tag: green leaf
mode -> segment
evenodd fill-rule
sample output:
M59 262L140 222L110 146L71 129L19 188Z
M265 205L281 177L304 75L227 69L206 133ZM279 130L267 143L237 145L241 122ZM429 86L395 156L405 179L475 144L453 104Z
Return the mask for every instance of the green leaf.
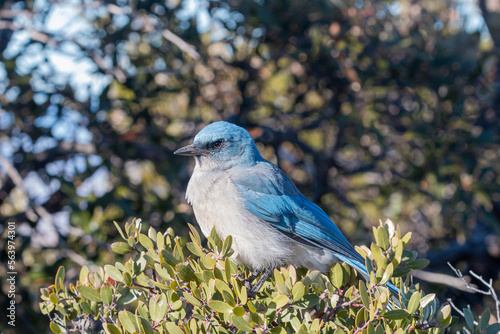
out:
M247 290L245 286L242 286L241 290L239 295L241 304L246 304L247 302L248 295Z
M273 271L275 282L277 284L283 284L284 282L284 278L282 274L283 273L281 273L276 269L274 269L274 273Z
M194 226L188 223L188 226L190 230L190 234L191 240L195 243L199 245L201 245L201 239L197 230Z
M84 312L88 314L92 313L92 309L91 311L90 306L88 302L86 301L81 301L79 304L81 308Z
M304 295L305 293L305 288L303 283L299 281L293 286L292 291L292 296L294 301L300 300Z
M215 285L218 291L222 293L223 291L228 292L232 299L233 298L234 298L232 291L229 287L228 284L223 281L219 279L215 279Z
M122 282L124 281L123 276L119 269L111 265L105 265L104 268L105 273L112 279L118 282Z
M232 264L231 260L228 258L226 258L224 263L224 267L226 279L227 282L229 282L231 278L231 274L233 273Z
M271 301L274 302L276 305L276 309L279 309L283 307L287 304L289 300L287 296L283 295L278 295Z
M103 326L103 327L106 334L121 334L121 331L114 325L110 323L108 323Z
M451 311L451 306L449 305L444 305L438 312L436 317L436 321L437 321L441 324L447 322L446 320L450 317Z
M137 310L139 314L140 317L145 319L149 319L150 318L150 314L149 313L148 308L144 302L143 301L139 301L137 306Z
M85 298L89 300L97 302L102 302L100 294L94 289L88 286L80 285L79 284L76 288L79 293Z
M255 313L257 312L257 310L253 302L252 301L248 301L247 304L248 308L250 312Z
M54 304L57 304L59 301L59 299L56 293L51 293L49 297L50 301Z
M303 281L304 285L307 286L311 285L312 283L316 281L316 280L320 275L321 274L320 271L316 270L312 271L303 279Z
M359 282L359 291L363 305L369 310L370 306L370 297L369 299L367 288L365 284L361 279Z
M64 266L60 266L56 274L55 279L55 285L56 291L63 291L64 289L65 268Z
M197 280L196 276L191 268L187 266L182 264L178 264L176 267L177 272L177 276L184 282L197 281Z
M434 294L429 294L420 299L420 307L425 308L428 304L434 300L436 295Z
M234 307L232 312L233 312L234 315L238 317L243 317L241 316L245 315L245 309L241 306L237 306L235 307Z
M88 280L89 269L85 266L83 268L82 266L79 276L79 281L82 283L86 283Z
M420 305L420 292L417 291L413 293L408 304L408 310L410 314L412 314L417 311Z
M231 250L232 242L232 236L230 235L228 235L225 239L223 243L222 251L222 255L224 256L228 255L229 251Z
M193 254L199 257L200 257L204 255L202 248L196 243L192 242L188 242L186 245L189 251Z
M305 309L310 308L318 304L320 300L320 296L313 294L306 294L299 300L294 303L294 307L295 307L299 309Z
M143 318L140 318L141 332L141 334L154 334L155 332L152 326L149 321Z
M466 308L463 309L465 319L468 327L473 331L474 329L474 320L473 315L470 309Z
M402 240L404 244L408 244L409 240L410 241L412 233L411 232L407 232L401 239Z
M223 291L221 292L224 300L226 302L233 307L236 305L236 302L233 294L231 293L233 292Z
M382 316L386 319L393 320L399 320L407 318L410 315L407 311L398 309L397 310L393 310L385 312Z
M489 334L496 334L500 333L500 323L496 323L491 325L486 328L486 333Z
M367 319L367 313L366 309L360 308L355 318L355 320L354 324L359 327L363 325Z
M217 261L214 255L214 253L209 253L205 255L201 260L205 268L206 267L208 269L213 269L216 265Z
M180 309L181 308L183 304L182 299L181 301L180 299L176 301L171 304L171 309L175 311L176 310Z
M487 329L486 328L489 322L491 314L490 315L490 310L487 308L486 308L480 318L479 325L481 330Z
M54 304L49 304L45 302L40 302L39 304L40 310L42 314L46 315L54 309Z
M371 257L377 262L379 262L381 257L383 257L381 247L374 243L372 243L370 247L371 253Z
M45 299L49 297L49 293L47 288L41 288L40 290L42 295L41 296L43 300L47 300Z
M60 325L54 322L50 322L50 329L53 331L51 332L58 334L67 332L60 326Z
M153 298L150 298L149 303L149 309L152 321L158 322L162 320L166 314L167 312L168 305L166 296L163 292L158 300L154 300Z
M409 262L404 266L412 270L418 270L427 267L430 262L429 260L420 258L422 259L416 259Z
M202 307L202 305L200 301L192 295L184 291L183 296L186 300L189 303L196 307Z
M126 223L125 226L125 231L127 235L127 237L131 237L131 236L135 231L135 225L132 223Z
M116 242L111 245L111 248L115 253L123 255L130 253L132 249L127 243L121 242Z
M394 267L392 263L390 263L385 270L380 282L380 284L385 284L389 281L392 276Z
M226 313L232 313L233 309L230 305L222 301L214 300L213 300L208 303L208 306L212 309L217 312Z
M244 332L251 332L253 329L251 325L243 318L239 316L233 315L232 314L231 320L234 325L240 330Z
M120 311L118 314L118 318L120 322L120 323L126 331L130 333L136 332L140 331L137 325L137 320L135 316L135 315L128 311Z
M340 289L342 287L343 283L343 272L344 272L342 267L339 263L335 263L335 264L331 266L330 271L330 277L329 277L331 282L335 287Z
M380 247L384 250L388 250L390 246L388 233L385 228L381 227L378 227L377 231L378 243Z
M409 273L412 270L409 268L402 267L398 267L396 268L395 268L393 273L393 277L401 277Z
M373 266L371 259L367 257L365 260L365 265L367 269L368 274L369 273L372 273L374 269Z
M157 232L156 240L157 246L158 251L161 251L165 249L165 238L161 232Z
M139 237L139 241L141 245L147 249L153 249L154 247L154 245L151 239L147 236L141 233L140 233L138 237Z
M165 330L170 334L185 334L183 330L175 324L171 322L164 322L162 325Z
M131 274L128 272L124 272L123 276L124 280L123 280L127 287L130 287L132 285L133 281Z
M113 289L109 286L103 286L101 289L101 297L104 304L105 305L109 305L112 303L113 295Z
M135 237L132 237L132 236L128 238L127 243L130 247L134 247L136 243L136 241Z
M148 237L154 242L156 242L157 233L155 229L151 226L150 227L148 231Z
M119 233L124 240L128 240L127 239L119 225L116 221L113 221L114 224Z
M155 263L154 267L157 274L164 280L170 280L171 278L171 277L167 269L163 268L161 264Z

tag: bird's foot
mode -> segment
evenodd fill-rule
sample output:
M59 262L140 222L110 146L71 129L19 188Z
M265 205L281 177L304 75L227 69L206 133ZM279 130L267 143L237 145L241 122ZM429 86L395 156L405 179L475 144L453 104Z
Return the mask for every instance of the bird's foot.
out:
M252 286L251 282L256 278L257 278L260 273L261 272L256 272L251 275L248 280L245 281L245 287L246 287L248 292L247 292L250 297L255 297L266 281L269 277L270 277L274 270L274 268L269 268L271 269L266 269L262 274L262 275L256 284Z
M259 271L254 271L248 278L243 281L243 285L246 287L247 293L250 297L255 297L256 293L254 292L252 282L259 276L261 272Z

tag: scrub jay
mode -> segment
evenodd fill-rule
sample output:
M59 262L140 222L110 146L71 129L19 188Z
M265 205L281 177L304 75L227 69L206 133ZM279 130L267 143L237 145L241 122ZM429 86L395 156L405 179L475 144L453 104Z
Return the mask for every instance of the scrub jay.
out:
M258 151L252 138L246 130L233 124L221 121L208 125L195 136L193 144L178 149L174 154L189 156L194 156L196 164L187 188L186 199L192 206L197 220L204 235L208 236L214 225L219 235L224 238L231 234L233 241L233 256L236 262L245 265L258 271L266 271L253 291L257 292L274 268L286 264L327 272L333 262L345 262L357 270L365 280L369 278L364 259L347 240L323 210L300 193L292 181L277 167L263 158ZM392 284L386 284L395 295L400 291Z

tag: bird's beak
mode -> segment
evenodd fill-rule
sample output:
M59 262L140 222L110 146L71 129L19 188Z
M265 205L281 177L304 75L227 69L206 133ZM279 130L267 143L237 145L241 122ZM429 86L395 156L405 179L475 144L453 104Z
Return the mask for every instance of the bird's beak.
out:
M196 145L191 144L191 145L186 146L179 149L174 152L174 154L178 155L189 156L199 156L204 155L204 156L208 154L208 150L201 148L194 146Z

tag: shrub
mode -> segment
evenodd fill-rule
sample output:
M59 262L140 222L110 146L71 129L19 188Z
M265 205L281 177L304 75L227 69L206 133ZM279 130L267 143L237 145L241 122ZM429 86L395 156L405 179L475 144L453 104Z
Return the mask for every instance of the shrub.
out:
M142 221L136 218L132 223L126 223L123 230L115 223L117 229L124 240L110 245L113 251L124 256L124 261L102 267L91 273L87 267L82 268L77 283L64 286L65 268L60 267L55 278L55 284L41 290L40 310L51 318L50 328L55 333L71 332L116 334L121 333L241 333L245 332L270 333L438 333L457 322L458 318L451 315L451 306L446 304L439 307L435 294L426 294L416 285L410 284L408 277L411 270L424 268L429 261L417 258L417 253L403 249L410 240L411 233L401 236L400 230L389 221L373 229L376 242L357 250L365 257L368 268L373 269L369 282L359 280L355 271L345 264L333 264L328 274L291 267L277 268L258 293L252 295L249 289L251 281L256 278L246 267L234 263L230 257L232 239L229 235L224 241L212 230L205 249L197 230L190 225L190 241L186 243L169 228L165 234L150 228L147 234L141 233ZM477 325L467 322L475 333L496 333L497 327L489 326L484 315ZM402 290L398 301L394 300L384 284L391 281Z

